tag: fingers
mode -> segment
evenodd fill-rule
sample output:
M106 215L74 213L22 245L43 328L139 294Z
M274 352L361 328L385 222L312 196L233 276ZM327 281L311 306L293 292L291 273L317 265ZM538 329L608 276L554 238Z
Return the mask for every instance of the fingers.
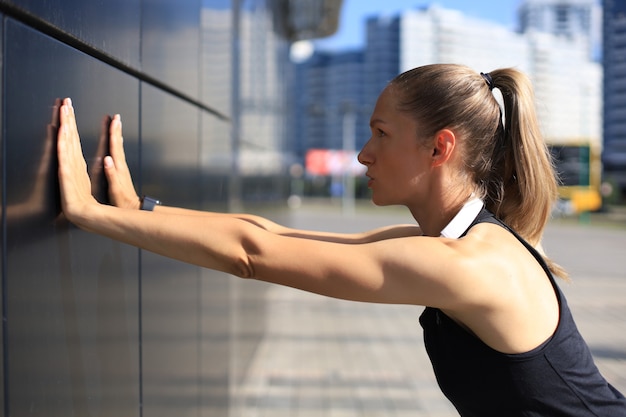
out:
M140 204L134 187L129 168L128 168L123 144L122 125L120 114L115 114L111 121L109 131L109 142L110 156L105 157L104 162L104 167L109 186L109 196L113 205L127 208L138 209Z
M109 197L112 204L119 207L138 209L140 204L132 180L127 164L123 144L121 116L117 114L112 118L109 130L109 146L111 155L104 158L104 168L109 186Z
M126 159L123 145L122 124L120 114L114 115L110 125L110 141L109 145L112 158L119 169L126 169Z
M82 151L72 104L70 99L65 99L60 110L60 125L58 136L59 173L63 197L69 202L73 202L74 197L84 200L85 191L89 190L91 195L92 184L85 184L85 177L88 182L89 178L86 174L86 164ZM109 146L111 155L104 156L101 163L94 164L98 168L92 173L98 175L97 169L102 169L102 163L109 186L109 196L112 204L119 207L133 208L139 208L139 201L125 159L123 144L121 120L119 115L115 115L111 121L108 131ZM105 138L101 144L106 142L106 133ZM82 175L78 174L82 171Z
M105 173L106 178L109 185L109 189L110 197L113 201L112 200L113 206L117 204L115 191L119 186L119 181L114 161L111 156L105 156L103 161L103 165Z
M75 117L74 110L72 104L71 98L65 98L61 107L60 117L61 125L70 128L70 130L77 130Z
M103 162L104 168L108 183L113 186L114 186L119 182L117 178L117 174L114 160L111 156L105 156Z
M86 165L83 156L74 111L72 105L71 99L66 98L63 103L60 109L60 126L58 132L58 142L59 160L75 161L79 160L82 164Z
M90 204L95 202L91 194L91 183L86 168L86 163L84 159L73 108L70 99L65 99L60 110L60 125L58 133L58 142L59 182L61 194L61 202L63 210L69 220L77 219L83 210Z
M59 145L64 144L62 145L67 146L66 141L71 130L76 128L75 121L73 115L69 115L72 111L71 106L71 99L65 98L60 108L60 123L58 135L59 137Z
M109 187L109 197L112 204L118 207L137 209L139 208L140 202L135 191L132 180L128 174L128 169L124 172L120 172L114 159L110 156L106 156L104 159L104 168Z

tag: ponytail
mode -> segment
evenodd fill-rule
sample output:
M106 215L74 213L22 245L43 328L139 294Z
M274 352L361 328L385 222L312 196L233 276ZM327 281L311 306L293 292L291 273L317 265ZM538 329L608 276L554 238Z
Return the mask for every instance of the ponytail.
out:
M530 80L519 71L509 68L495 70L490 73L494 88L498 88L502 94L505 113L504 118L504 126L500 126L500 134L496 139L496 145L493 149L492 159L493 163L491 174L487 181L485 200L486 207L541 252L541 240L544 228L549 219L554 204L558 196L558 182L550 152L541 134L536 115L534 94ZM563 269L546 258L548 264L554 274L565 278L567 275Z
M533 245L538 244L549 216L558 191L556 179L549 152L540 132L534 106L534 97L530 81L519 72L508 69L502 69L491 72L494 86L500 90L503 96L505 113L505 126L493 150L492 158L494 165L489 179L485 201L487 206L495 215L506 223Z

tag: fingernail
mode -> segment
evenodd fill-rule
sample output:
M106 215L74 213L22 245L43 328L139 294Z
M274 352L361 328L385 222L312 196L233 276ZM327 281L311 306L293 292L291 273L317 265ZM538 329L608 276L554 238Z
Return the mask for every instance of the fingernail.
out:
M72 102L71 98L68 97L66 100L66 104L71 107L72 106Z

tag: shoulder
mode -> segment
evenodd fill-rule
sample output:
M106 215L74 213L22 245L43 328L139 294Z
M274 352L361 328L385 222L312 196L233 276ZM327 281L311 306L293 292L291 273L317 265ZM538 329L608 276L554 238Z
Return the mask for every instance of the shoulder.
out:
M488 304L498 288L506 284L499 278L512 276L515 268L516 258L524 249L513 236L500 226L485 223L474 226L464 237L457 239L417 236L378 242L371 245L370 252L373 267L389 285L398 284L401 292L410 298L409 303L441 308L459 309L469 305Z
M512 353L526 352L537 346L551 335L558 324L559 314L558 300L552 282L541 265L534 256L514 234L498 225L489 223L482 223L472 227L464 238L452 243L462 254L469 272L459 285L459 294L454 303L444 307L445 312L471 331L491 347L501 352Z
M454 240L444 240L445 244L454 255L455 259L450 259L450 274L454 277L456 294L454 306L447 306L455 309L474 308L490 308L503 301L502 294L510 294L518 292L529 276L534 276L545 280L545 274L530 252L524 246L510 231L494 223L479 223L471 228L464 237Z
M507 266L512 259L517 256L520 252L525 250L522 244L518 241L514 235L504 228L496 224L490 223L480 223L471 227L465 235L457 239L440 238L436 238L450 253L454 255L454 259L448 259L451 264L460 267L464 271L468 273L479 271L483 271L487 267L496 267L504 262Z

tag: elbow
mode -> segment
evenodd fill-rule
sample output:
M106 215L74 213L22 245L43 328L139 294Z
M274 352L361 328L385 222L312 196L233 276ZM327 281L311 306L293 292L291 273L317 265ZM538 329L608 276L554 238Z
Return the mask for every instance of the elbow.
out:
M244 252L242 255L238 256L233 260L229 269L229 273L240 278L249 279L255 278L254 268L249 256Z
M229 252L229 273L240 278L251 279L257 278L257 269L255 263L261 256L263 238L258 236L259 233L267 233L256 227L243 228L249 232L238 236L235 246Z

